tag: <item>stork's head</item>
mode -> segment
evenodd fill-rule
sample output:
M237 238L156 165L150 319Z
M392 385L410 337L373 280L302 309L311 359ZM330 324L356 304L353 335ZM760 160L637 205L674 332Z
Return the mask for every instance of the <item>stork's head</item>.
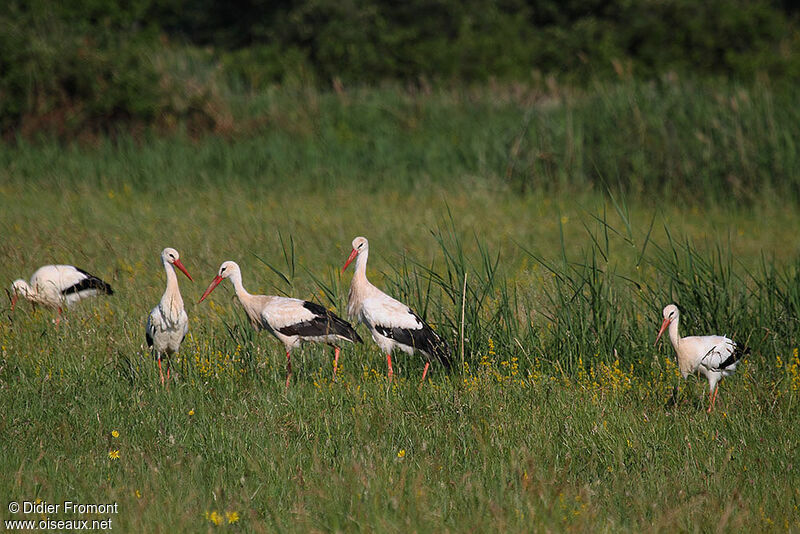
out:
M229 278L231 276L235 273L239 273L240 269L237 263L233 261L226 261L221 264L217 276L221 279Z
M344 272L351 262L360 254L368 251L368 240L364 237L359 236L355 238L352 242L352 250L343 267L341 272Z
M664 308L662 313L663 317L663 321L657 337L655 343L657 344L661 336L671 322L678 320L679 316L679 311L677 305L671 304Z
M192 282L193 280L192 278L180 260L179 254L177 250L173 248L167 247L161 252L162 261L169 264L173 265L183 272Z
M21 279L16 279L13 283L11 287L11 311L13 311L18 300L20 296L21 296L27 299L32 299L32 291L30 285L25 280Z
M199 302L201 302L220 284L223 279L228 278L236 274L240 273L240 269L237 263L230 261L224 261L221 265L217 274L202 296Z

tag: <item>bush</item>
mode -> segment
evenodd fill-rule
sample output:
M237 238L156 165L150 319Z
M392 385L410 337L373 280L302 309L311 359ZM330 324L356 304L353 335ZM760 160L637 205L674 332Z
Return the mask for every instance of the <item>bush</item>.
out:
M352 83L375 83L389 79L400 80L482 81L489 78L529 81L532 73L555 74L580 82L625 72L653 78L670 69L682 74L706 74L749 77L762 70L775 77L798 70L796 23L788 7L763 0L712 0L704 3L691 0L657 0L600 2L596 0L465 0L414 0L391 2L384 0L305 0L289 3L244 2L236 6L237 17L230 17L233 7L215 0L175 1L172 7L161 7L149 18L164 21L167 31L202 46L210 45L225 51L254 50L235 54L249 66L254 57L261 58L263 71L276 80L289 71L284 54L307 61L319 81L327 83L336 78Z
M208 112L216 94L191 76L177 77L174 63L165 59L170 52L155 26L142 27L136 10L117 9L114 4L106 5L100 14L89 5L78 4L72 12L65 6L52 6L47 2L34 0L30 2L12 2L6 14L0 16L0 130L6 138L18 135L29 136L41 131L67 137L78 132L108 131L121 126L158 124L170 126L178 119L203 117L204 122L216 127L221 120Z
M158 78L151 60L154 39L147 31L121 35L116 26L105 19L94 25L62 17L46 3L34 1L29 3L12 3L9 12L0 18L0 126L6 134L20 130L23 134L42 129L63 133L120 120L153 121L158 104Z

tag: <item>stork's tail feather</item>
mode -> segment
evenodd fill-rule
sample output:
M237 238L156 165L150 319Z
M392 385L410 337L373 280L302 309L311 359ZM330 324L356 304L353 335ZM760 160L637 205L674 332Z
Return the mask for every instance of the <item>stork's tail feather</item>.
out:
M724 361L720 365L720 369L724 369L736 363L740 360L745 356L750 354L750 347L739 348L738 345L731 355Z
M337 335L347 339L355 343L363 343L362 339L352 326L351 324L332 313L328 313L329 323L333 328L334 331Z
M113 295L114 292L111 286L106 282L98 278L95 278L96 287L102 292L108 295Z
M74 293L78 293L88 289L95 289L102 293L109 295L113 295L114 291L108 283L97 277L81 269L75 268L80 272L86 276L86 278L63 291L64 296Z
M433 357L435 357L445 368L449 369L451 366L451 350L447 342L438 336L435 332L431 331L431 339L429 351Z
M317 316L315 320L320 321L324 321L324 329L331 333L355 343L363 343L362 339L355 330L350 323L342 319L332 312L321 305L310 301L304 301L303 306Z
M69 295L75 293L79 293L86 290L93 289L97 290L101 293L104 293L109 295L113 295L113 290L109 284L98 278L93 277L91 278L87 278L63 291L63 295Z

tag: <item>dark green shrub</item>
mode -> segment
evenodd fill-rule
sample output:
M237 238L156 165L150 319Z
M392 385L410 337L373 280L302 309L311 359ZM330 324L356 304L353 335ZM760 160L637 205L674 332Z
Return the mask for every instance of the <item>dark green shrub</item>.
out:
M74 133L109 131L121 126L157 124L170 127L180 119L191 119L204 129L215 128L226 122L224 107L208 76L202 79L202 70L187 74L175 64L191 62L190 51L183 50L184 60L174 60L175 53L160 35L156 26L143 26L141 20L147 6L129 7L125 4L80 2L69 6L34 0L30 2L12 2L6 12L0 15L0 129L5 137L28 136L42 131L68 137Z

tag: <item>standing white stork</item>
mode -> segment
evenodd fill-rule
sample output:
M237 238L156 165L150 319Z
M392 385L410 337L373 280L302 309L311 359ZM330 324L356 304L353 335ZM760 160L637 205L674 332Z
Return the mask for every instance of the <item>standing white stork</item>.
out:
M363 341L350 324L319 304L294 298L276 296L252 295L243 286L239 265L232 261L222 263L217 274L201 297L200 303L226 278L230 279L237 295L255 331L266 329L283 343L286 351L287 365L286 385L288 389L292 372L290 356L291 350L306 342L325 343L334 346L334 379L336 375L340 351L339 342L344 341L356 343Z
M192 278L180 260L178 251L168 247L162 251L161 256L167 279L166 289L158 305L151 310L146 326L146 338L147 344L156 354L162 386L165 382L161 363L163 355L167 355L167 378L169 378L171 366L169 356L179 351L180 346L188 331L188 318L180 292L176 273L174 267L179 269L193 282Z
M111 286L99 278L83 270L71 265L45 265L35 271L29 283L22 279L15 280L12 285L12 299L11 310L13 311L17 301L20 296L34 303L58 310L56 325L60 322L63 307L69 307L83 299L101 294L114 294Z
M430 365L431 358L435 357L446 367L450 367L450 347L419 316L406 305L389 296L370 283L366 276L366 268L369 249L368 240L363 237L356 237L352 242L352 251L342 269L343 273L351 262L356 258L355 271L351 283L348 301L348 314L350 318L359 320L369 329L374 340L381 350L387 354L388 378L392 380L393 372L391 354L396 347L409 355L417 351L425 355L427 359L422 378L423 383Z
M711 335L707 336L693 336L681 338L678 331L680 314L676 305L670 304L663 309L663 322L655 342L657 344L664 331L669 327L669 336L676 353L680 371L684 379L691 374L702 374L707 378L709 385L709 405L708 410L709 414L714 407L718 391L718 383L722 378L733 374L737 363L744 355L749 353L749 348L742 349L732 340L724 336Z

